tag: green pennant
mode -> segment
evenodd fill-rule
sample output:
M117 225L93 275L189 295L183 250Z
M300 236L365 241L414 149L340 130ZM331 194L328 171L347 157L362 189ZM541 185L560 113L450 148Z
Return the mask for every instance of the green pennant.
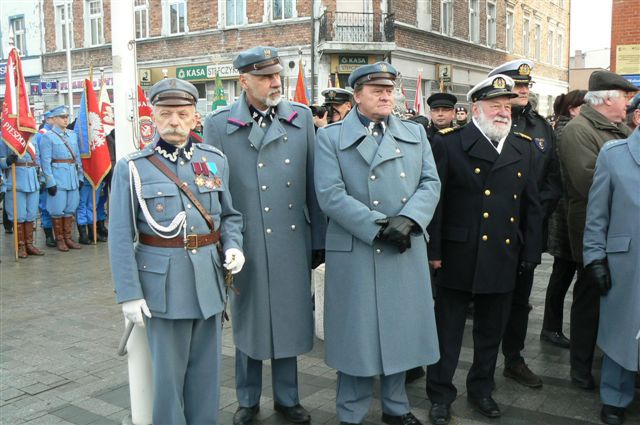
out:
M220 77L218 72L216 72L215 85L214 96L212 104L212 111L214 111L220 106L226 106L227 104L226 98L222 81Z

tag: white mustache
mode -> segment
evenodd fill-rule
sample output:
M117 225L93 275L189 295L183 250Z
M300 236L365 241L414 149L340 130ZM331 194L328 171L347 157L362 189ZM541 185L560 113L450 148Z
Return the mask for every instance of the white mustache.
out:
M281 90L279 89L273 89L269 91L268 96L270 97L275 95L279 95L281 94Z
M189 133L183 130L176 128L167 128L163 129L160 129L159 132L162 136L170 135L183 136L188 136Z

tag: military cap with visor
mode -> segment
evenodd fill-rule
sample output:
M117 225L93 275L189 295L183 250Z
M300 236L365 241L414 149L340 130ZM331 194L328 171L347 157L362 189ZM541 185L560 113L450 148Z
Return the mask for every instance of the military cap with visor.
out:
M498 74L487 78L476 85L467 94L467 100L473 102L501 97L507 97L511 98L519 96L517 94L512 92L514 81L509 76Z
M153 85L149 93L149 100L152 105L169 106L177 106L196 105L198 97L199 97L197 88L192 84L186 81L175 78L166 78Z
M623 77L615 73L608 71L603 70L599 71L594 71L589 78L588 87L589 91L617 90L621 90L625 92L634 92L640 90L640 89Z
M348 89L336 88L328 88L320 92L324 98L324 104L328 105L331 104L341 104L352 101L352 91Z
M431 109L438 108L446 108L453 109L457 101L457 97L449 93L434 93L427 99L427 103Z
M283 69L278 55L278 51L276 48L268 46L259 46L241 52L237 55L233 62L234 67L241 73L247 73L255 75L270 75L280 73Z
M67 106L65 105L60 105L51 109L47 112L44 115L45 118L52 118L60 116L67 116L69 115L69 111Z
M359 86L364 85L372 85L395 86L395 82L398 72L392 65L386 62L378 62L374 64L363 65L355 69L350 75L348 79L348 84L355 89Z
M455 108L456 112L463 112L468 113L468 111L466 107L464 106L458 106Z
M512 78L515 84L527 84L531 82L531 72L534 67L534 62L526 59L517 59L505 63L495 68L489 72L488 77L491 77L499 74L506 75Z

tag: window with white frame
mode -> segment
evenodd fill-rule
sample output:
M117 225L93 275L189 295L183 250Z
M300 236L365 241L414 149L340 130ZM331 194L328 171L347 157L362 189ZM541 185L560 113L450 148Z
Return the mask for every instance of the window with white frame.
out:
M103 15L102 0L85 0L85 45L88 46L92 46L104 44L103 23Z
M292 18L296 16L296 7L295 0L271 0L272 20L279 20L288 19Z
M10 17L9 19L10 27L13 33L14 39L14 45L19 51L21 55L27 55L26 46L25 21L23 14L20 16Z
M505 22L506 24L506 50L512 54L514 47L514 9L507 9Z
M535 45L534 50L534 57L536 61L540 61L541 55L541 22L537 21L535 24L534 33L534 41Z
M453 0L441 0L441 33L448 35L453 35Z
M553 26L549 25L549 27L547 35L547 55L546 60L549 64L553 63L554 55L554 46L555 30Z
M187 9L186 0L167 0L167 12L166 14L168 22L166 29L166 33L171 34L179 34L187 32Z
M564 39L564 35L562 31L558 30L557 35L557 42L555 48L555 60L554 64L558 66L563 66Z
M73 33L73 20L72 3L59 2L55 4L55 16L56 38L56 46L58 50L63 50L67 48L67 36L70 40L70 47L74 48ZM69 34L67 34L67 28L69 28Z
M238 26L244 24L246 21L246 0L223 0L219 3L222 7L220 9L224 14L224 20L221 19L224 23L225 26Z
M416 0L417 25L419 29L430 31L432 27L432 6L431 1L420 0Z
M480 0L469 0L469 38L471 42L478 43L480 40Z
M149 7L148 0L135 0L134 7L135 33L136 39L141 39L149 37Z
M523 50L522 52L523 56L528 58L530 53L530 18L528 17L524 17L523 25L522 42L522 46Z
M487 30L487 45L491 47L495 47L497 42L496 37L497 13L497 9L496 4L491 2L487 2L487 11L486 22Z

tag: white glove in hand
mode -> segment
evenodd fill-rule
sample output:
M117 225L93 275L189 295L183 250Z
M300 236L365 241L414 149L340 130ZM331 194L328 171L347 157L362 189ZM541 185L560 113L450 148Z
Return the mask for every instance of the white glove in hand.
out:
M240 272L245 262L245 258L242 252L238 249L234 248L231 248L225 251L225 258L224 267L228 270L233 274Z
M126 319L138 326L145 327L142 314L143 314L149 318L153 317L152 316L145 300L143 299L139 299L135 300L127 301L122 304L122 310L124 315Z

